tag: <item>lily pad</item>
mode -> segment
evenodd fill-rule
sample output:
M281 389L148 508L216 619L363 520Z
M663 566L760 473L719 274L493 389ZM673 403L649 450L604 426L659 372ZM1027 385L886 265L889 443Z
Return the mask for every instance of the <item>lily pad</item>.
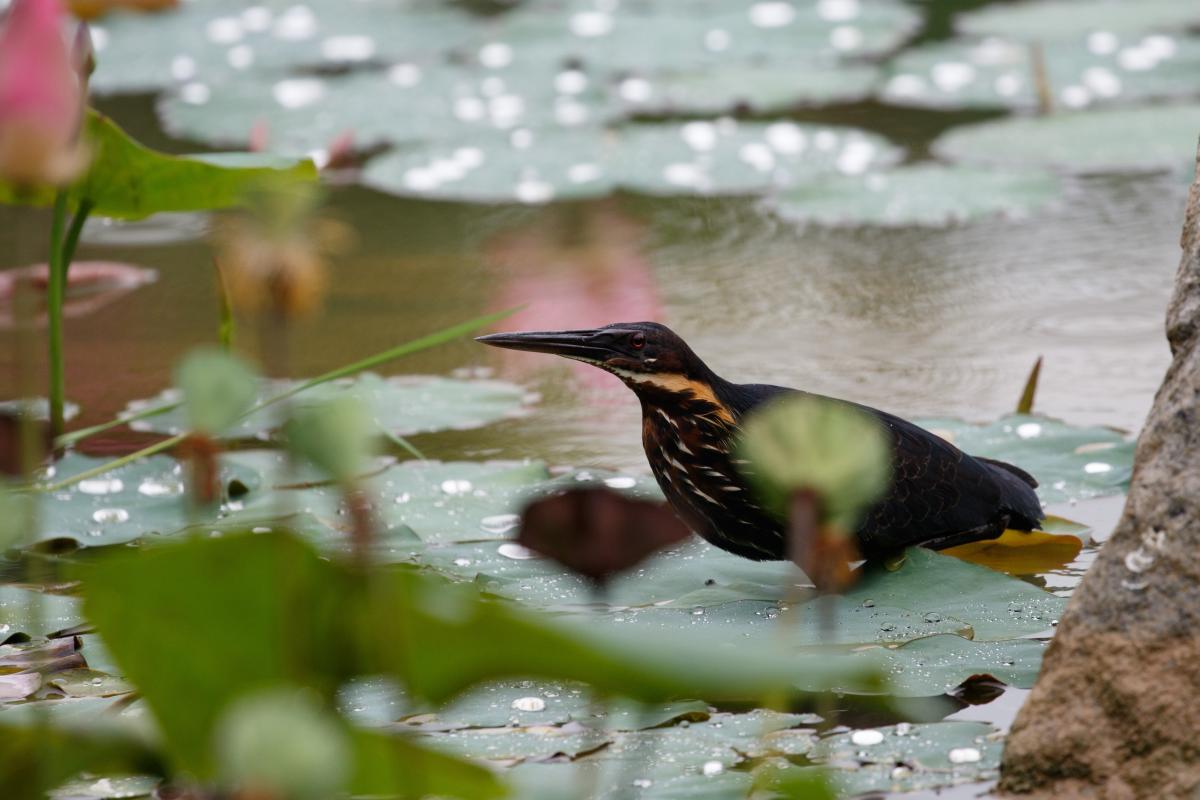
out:
M767 207L780 217L798 222L834 226L870 225L887 227L920 226L940 227L998 215L1019 218L1059 201L1062 195L1062 182L1054 175L1038 171L1004 171L923 164L858 176L830 176L803 183L779 193L767 201Z
M942 552L971 562L1016 575L1034 575L1062 568L1073 561L1080 554L1083 541L1073 534L1057 534L1040 531L1027 532L1008 530L997 539L970 543L947 549Z
M1102 32L1128 34L1152 31L1178 31L1200 23L1200 8L1188 0L1140 0L1136 3L1114 2L1110 0L1038 0L1040 1L990 7L959 15L955 22L957 30L983 36L1002 36L1040 40Z
M584 685L535 681L508 681L488 683L473 689L433 713L413 715L404 721L407 726L429 731L480 728L547 726L575 723L615 731L637 730L658 727L686 719L693 722L707 719L710 715L709 707L701 701L686 700L651 706L624 704L603 706L603 716L595 716L602 708Z
M1200 67L1200 40L1193 37L1173 38L1160 33L1123 39L1112 33L1067 40L1057 40L1038 45L1053 106L1070 109L1153 100L1190 98L1198 94L1194 77ZM1035 82L1035 51L1026 43L992 37L974 41L953 40L907 51L890 64L891 75L883 85L882 97L893 104L933 108L992 108L1037 109L1040 103Z
M219 93L203 97L202 103L184 87L161 99L158 111L166 129L174 135L226 146L264 145L269 151L297 155L319 152L338 137L349 132L356 150L365 151L384 144L411 146L428 141L485 139L531 125L543 130L599 125L618 116L604 88L593 83L567 95L557 90L554 71L504 79L486 71L448 64L437 68L402 62L384 71L330 75L258 75L223 86Z
M47 398L41 396L22 400L8 400L0 401L0 414L7 415L15 415L24 413L27 409L35 419L44 421L49 419L49 402ZM64 405L64 419L68 421L77 416L80 410L80 405L67 401Z
M518 513L529 499L581 484L600 483L643 497L660 498L656 485L647 477L636 478L597 470L568 472L553 477L542 462L447 462L411 460L389 465L364 477L369 495L376 499L371 511L382 529L376 541L381 559L396 561L411 560L429 544L503 541L516 550L524 550L509 542L519 521ZM349 524L340 491L328 486L313 486L272 496L262 495L232 511L221 521L226 526L270 525L279 520L322 543L343 543ZM270 451L247 451L226 456L232 463L266 474L278 474L282 458ZM276 520L282 504L288 519Z
M939 137L931 146L935 153L949 160L980 163L1038 166L1085 174L1191 170L1194 166L1196 130L1200 130L1200 105L1189 104L1057 113L1045 117L1004 119L955 128Z
M403 376L384 378L372 373L363 373L354 378L337 381L304 390L291 401L297 403L322 402L345 393L361 399L370 410L379 428L394 434L404 436L441 430L463 430L480 427L496 420L521 414L530 397L520 387L500 381L451 379L431 376ZM227 436L245 438L262 437L280 424L278 404L250 414L228 429ZM182 408L131 422L132 429L170 434L183 433L187 427ZM124 413L132 415L154 407L177 403L181 398L175 389L169 389L154 397L129 403ZM296 388L299 383L290 381L263 381L256 403Z
M183 465L168 456L152 456L74 484L62 490L44 495L41 507L42 519L38 540L70 538L86 546L115 544L157 534L162 535L175 533L191 520L186 493L186 475ZM260 485L258 473L230 463L221 468L220 483L239 497ZM55 465L52 479L60 480L105 464L107 460L69 453Z
M699 68L793 58L801 52L813 63L829 62L844 56L860 57L883 54L899 45L920 26L920 15L902 4L893 2L858 3L853 0L804 0L797 2L696 2L683 14L671 0L604 8L583 0L561 3L550 0L529 3L504 17L488 32L489 40L512 47L515 62L578 63L616 73L666 73Z
M1095 427L1078 428L1054 419L1037 416L1012 415L986 425L973 425L960 420L944 419L923 420L921 425L946 437L966 452L1012 463L1031 473L1040 483L1037 492L1043 503L1049 503L1123 493L1132 474L1134 443L1126 435L1110 429Z
M940 635L910 641L894 649L873 648L859 651L858 655L879 664L888 678L888 693L898 697L925 697L947 693L972 677L986 675L1006 684L1020 688L1031 688L1037 678L1046 644L1039 639L1017 638L998 641L975 642L959 636Z
M0 642L17 632L37 636L77 626L83 622L80 599L71 596L41 592L26 588L4 584L0 589Z
M614 89L628 112L656 116L675 115L719 114L740 111L762 114L785 112L796 108L863 101L872 94L880 73L876 67L860 64L815 64L805 59L768 63L727 64L702 70L663 74L651 81L628 77Z
M112 777L92 778L75 780L56 789L50 796L52 800L129 800L133 798L151 798L161 782L158 778L143 776Z
M799 124L788 121L741 123L727 119L634 124L607 131L585 129L539 134L537 130L483 141L443 142L426 147L397 151L369 163L362 178L368 185L395 194L481 202L545 203L555 199L605 196L616 189L659 195L693 195L752 194L830 174L859 174L898 161L901 152L878 136L851 129Z
M228 85L249 72L273 72L281 76L287 70L333 68L378 61L433 58L464 43L472 36L471 16L451 7L396 0L362 0L350 5L332 2L246 4L237 0L209 0L199 3L185 3L159 14L113 13L91 28L97 64L90 86L101 93L153 91L176 84L195 97L208 96L211 87Z
M768 753L805 754L816 740L811 729L796 729L808 719L801 715L760 710L742 714L720 713L686 725L674 725L648 730L588 730L576 725L501 727L457 731L431 739L458 755L500 761L545 759L555 753L588 754L576 764L578 769L595 770L602 785L615 777L619 766L636 766L648 776L667 778L684 773L716 773L750 758L760 757Z
M925 724L902 724L870 729L862 729L825 738L814 747L810 756L813 760L830 764L825 773L839 793L848 796L879 792L883 793L928 790L959 784L994 779L998 773L1002 745L1001 734L989 724L976 722L945 721Z

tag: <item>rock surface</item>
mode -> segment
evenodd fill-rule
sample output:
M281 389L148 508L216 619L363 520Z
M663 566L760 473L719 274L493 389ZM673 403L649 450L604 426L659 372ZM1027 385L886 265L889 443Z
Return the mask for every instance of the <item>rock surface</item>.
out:
M1167 337L1174 357L1138 441L1132 483L1121 521L1074 595L1046 655L1039 680L1013 726L1004 755L1000 791L1006 794L1049 798L1193 798L1200 786L1200 575L1200 169L1189 196L1181 245L1183 254L1167 316Z

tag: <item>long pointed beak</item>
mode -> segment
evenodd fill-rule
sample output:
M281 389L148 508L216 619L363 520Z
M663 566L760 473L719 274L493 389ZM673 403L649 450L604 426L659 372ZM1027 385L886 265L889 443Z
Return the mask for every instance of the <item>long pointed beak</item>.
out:
M478 337L476 341L501 348L551 354L592 362L600 362L614 354L611 348L598 339L596 330L577 330L571 331L497 333Z

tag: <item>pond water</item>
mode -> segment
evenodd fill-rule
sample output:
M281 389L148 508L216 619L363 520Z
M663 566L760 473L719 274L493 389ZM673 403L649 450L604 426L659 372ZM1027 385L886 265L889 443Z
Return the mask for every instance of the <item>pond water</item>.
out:
M990 420L1012 409L1035 357L1045 356L1036 411L1077 424L1139 428L1169 358L1161 322L1176 266L1186 182L1177 175L1073 179L1064 209L1025 221L992 221L942 229L802 229L766 216L749 200L653 200L631 196L531 209L403 200L352 185L332 190L327 214L352 226L357 242L335 261L325 314L296 330L290 352L292 373L314 374L479 313L523 305L500 329L590 327L617 321L656 319L673 326L721 375L737 381L777 383L862 402L905 415ZM172 364L183 349L216 337L216 297L204 219L179 218L108 229L94 225L81 246L80 257L129 262L159 270L158 281L85 317L68 320L68 388L84 423L107 420L131 399L151 395L168 383ZM465 341L398 363L397 371L434 373L483 369L527 384L544 396L538 415L470 434L469 446L478 453L631 469L643 467L637 405L614 377L551 357L499 353ZM37 260L46 223L41 215L0 208L0 241L6 267ZM196 144L168 140L158 131L149 97L109 101L103 106L144 141L178 151L198 151ZM911 112L890 111L910 150L919 151L930 135L927 125L904 123ZM832 121L881 124L877 107L827 111ZM10 348L0 355L0 390L11 394Z
M1025 221L992 221L940 229L803 229L763 214L752 200L652 200L634 195L532 208L402 200L350 184L332 189L326 213L355 230L354 247L335 258L326 312L295 330L288 354L291 374L312 375L483 312L524 306L496 329L590 327L621 320L658 319L674 327L721 375L740 381L778 383L854 400L913 417L952 416L984 422L1011 411L1035 357L1045 357L1036 411L1077 424L1138 430L1169 359L1161 322L1174 276L1186 183L1177 175L1072 179L1063 208ZM204 218L177 218L124 226L91 226L79 257L128 262L158 270L158 280L85 316L68 320L68 390L84 424L106 420L134 399L155 394L170 382L170 370L182 351L215 339L217 304ZM554 464L645 472L637 403L615 379L589 368L552 358L497 352L464 340L398 363L384 372L496 374L541 395L535 413L472 431L415 438L431 458L539 458ZM885 125L899 144L919 154L943 124L925 114L849 105L809 117L870 128ZM1 208L0 267L35 261L47 225L44 215ZM196 144L169 139L158 128L149 96L105 101L102 107L146 143L180 152L200 149ZM1026 692L1012 689L964 703L951 719L986 721L1006 729ZM1105 536L1121 510L1119 501L1103 500L1051 509L1086 521ZM1059 593L1070 592L1096 553L1090 546L1068 568L1028 579ZM0 394L13 394L13 348L0 350ZM257 332L243 328L238 334L253 351ZM977 787L959 788L945 796L971 796Z

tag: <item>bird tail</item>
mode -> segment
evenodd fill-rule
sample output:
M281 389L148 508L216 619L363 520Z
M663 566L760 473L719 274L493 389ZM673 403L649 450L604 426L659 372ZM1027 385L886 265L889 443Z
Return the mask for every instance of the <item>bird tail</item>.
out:
M1000 506L1010 514L1009 527L1019 530L1032 530L1038 527L1045 516L1038 498L1033 489L1038 486L1037 480L1023 470L1008 463L986 458L977 458L991 469L1000 491Z

